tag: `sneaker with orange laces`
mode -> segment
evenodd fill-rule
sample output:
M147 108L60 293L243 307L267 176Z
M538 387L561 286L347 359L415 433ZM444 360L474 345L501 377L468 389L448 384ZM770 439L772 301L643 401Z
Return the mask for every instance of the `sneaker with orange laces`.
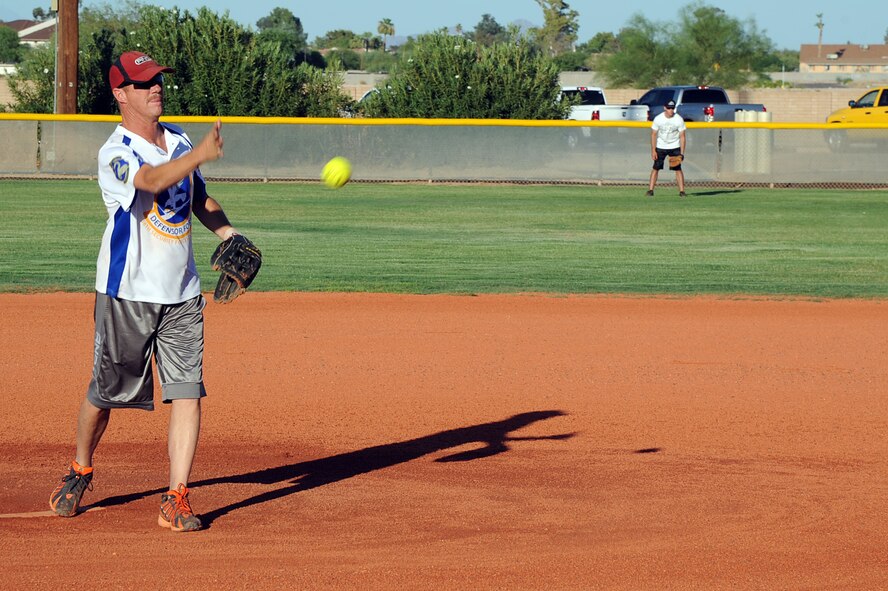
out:
M200 530L202 526L200 519L193 514L188 498L188 489L184 484L180 483L175 490L171 490L161 495L161 504L158 525L168 528L175 532Z
M93 476L93 468L80 466L76 461L72 461L68 474L62 477L61 481L52 493L49 500L52 511L63 517L71 517L77 514L83 494L88 489L92 489L91 483Z

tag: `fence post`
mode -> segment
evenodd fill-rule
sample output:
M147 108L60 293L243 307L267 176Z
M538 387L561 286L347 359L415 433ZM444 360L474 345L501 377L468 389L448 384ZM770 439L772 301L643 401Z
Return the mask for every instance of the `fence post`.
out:
M755 155L754 150L755 146L754 141L755 139L750 132L754 130L742 128L736 128L734 133L735 145L734 172L743 174L750 172L754 169ZM743 110L735 111L735 122L750 122L749 112Z
M756 130L757 141L756 160L756 172L762 174L770 174L772 170L772 156L773 130L766 128ZM771 113L766 111L761 112L753 112L757 117L758 122L771 122Z

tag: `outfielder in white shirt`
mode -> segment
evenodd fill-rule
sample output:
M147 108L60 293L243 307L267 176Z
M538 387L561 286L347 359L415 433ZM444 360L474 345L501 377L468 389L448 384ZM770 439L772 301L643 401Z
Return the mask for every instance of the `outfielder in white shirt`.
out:
M653 196L659 172L664 166L664 161L670 156L679 156L683 162L686 143L686 126L682 117L675 112L675 104L672 100L664 106L664 111L655 117L652 123L651 142L651 152L653 163L647 196ZM670 166L670 169L675 171L680 197L685 197L685 181L680 161L677 166Z

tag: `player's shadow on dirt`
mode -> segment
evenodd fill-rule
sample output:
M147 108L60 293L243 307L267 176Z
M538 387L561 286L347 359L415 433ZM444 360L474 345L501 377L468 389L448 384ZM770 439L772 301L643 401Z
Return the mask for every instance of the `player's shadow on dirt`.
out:
M376 446L319 459L232 476L213 478L193 483L194 487L220 484L239 483L266 484L288 483L290 485L265 492L201 515L202 522L207 526L217 518L236 510L277 499L370 472L413 460L437 452L476 443L483 444L480 448L455 453L436 459L435 462L451 462L475 460L500 454L509 450L508 441L563 440L572 437L573 433L532 437L510 436L510 433L538 421L564 415L562 411L538 411L519 414L505 420L449 430L411 440Z
M539 421L565 415L563 411L551 410L522 413L501 421L453 429L410 440L376 446L323 458L235 475L211 478L192 482L190 488L224 484L263 484L270 485L282 483L286 485L199 515L205 527L209 527L214 520L233 511L277 499L370 472L417 459L437 452L473 444L482 444L478 448L458 452L438 458L434 462L453 462L474 460L493 456L509 450L509 441L567 440L576 433L526 437L510 436L512 432ZM162 493L164 488L111 497L98 501L92 507L119 505Z

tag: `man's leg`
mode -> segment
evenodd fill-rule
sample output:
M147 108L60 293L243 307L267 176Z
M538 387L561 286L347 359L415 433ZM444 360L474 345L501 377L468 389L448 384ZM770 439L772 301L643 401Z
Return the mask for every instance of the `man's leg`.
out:
M680 193L684 193L685 191L684 175L682 170L676 170L676 178L678 186Z
M80 466L91 467L95 450L105 431L110 417L110 409L101 409L92 404L88 399L84 399L81 405L78 420L76 440L76 453L75 460Z
M194 399L175 399L171 401L171 409L169 429L170 486L168 492L162 494L158 525L176 532L201 530L202 526L200 519L194 515L189 502L187 485L196 450L200 427L201 409L199 397Z
M188 484L199 437L201 418L201 398L205 393L202 380L202 361L204 348L202 311L205 304L203 297L199 295L183 303L166 307L164 320L158 330L156 359L158 372L163 386L163 401L171 405L169 421L168 452L170 465L168 491L162 494L158 525L176 532L201 530L202 526L200 519L195 515L190 505Z
M650 176L649 185L649 191L653 191L655 187L658 177L658 172L660 172L656 169L652 169Z
M177 399L172 401L169 428L168 450L170 462L170 490L175 490L180 483L187 486L196 450L200 430L201 412L200 399Z
M93 454L106 428L110 417L110 410L97 407L85 398L81 405L78 419L76 441L76 454L74 462L69 466L68 471L62 478L51 494L49 501L51 510L62 517L72 517L79 512L81 500L86 490L90 489L93 473L92 464Z

